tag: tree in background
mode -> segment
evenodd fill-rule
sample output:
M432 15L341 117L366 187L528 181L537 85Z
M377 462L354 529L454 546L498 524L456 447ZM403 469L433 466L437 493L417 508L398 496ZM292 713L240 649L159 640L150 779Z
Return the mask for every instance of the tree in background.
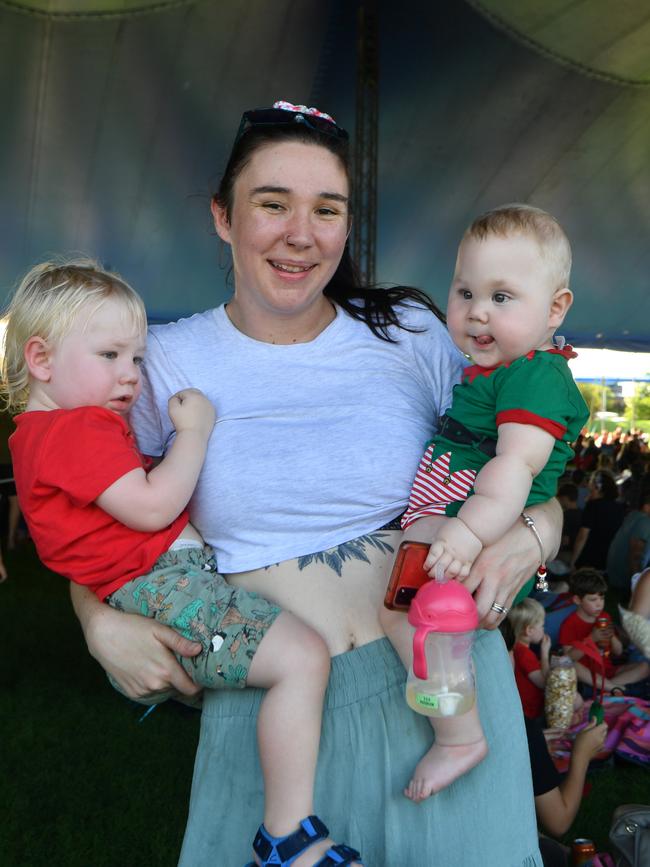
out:
M590 414L590 418L587 425L590 429L596 421L596 413L605 409L606 411L615 413L622 416L626 408L624 399L609 385L604 385L605 395L605 406L603 406L603 385L589 382L578 382L577 384L583 398L589 409Z
M650 430L650 383L635 383L633 394L625 399L625 417L630 427L638 427L646 431Z

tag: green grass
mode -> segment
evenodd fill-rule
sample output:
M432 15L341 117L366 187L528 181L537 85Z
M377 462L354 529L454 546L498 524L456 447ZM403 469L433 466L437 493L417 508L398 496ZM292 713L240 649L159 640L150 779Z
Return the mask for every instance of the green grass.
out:
M0 660L0 718L3 722L0 769L3 791L0 827L0 864L25 867L113 867L138 864L171 867L177 863L187 811L194 755L198 738L199 714L171 702L155 710L143 724L137 724L144 709L120 697L108 684L100 667L90 658L70 606L66 582L44 569L28 544L6 557L11 579L0 586L3 644Z
M136 865L171 867L177 863L187 811L194 754L198 738L199 714L172 702L160 707L142 724L137 723L143 708L126 701L110 688L101 669L88 654L69 602L67 583L42 567L29 544L6 557L11 579L0 587L3 644L0 656L0 718L3 724L0 769L3 791L0 827L0 864L10 867L118 867ZM648 802L648 772L631 765L609 765L591 774L592 788L565 840L586 835L605 850L612 811L619 803Z

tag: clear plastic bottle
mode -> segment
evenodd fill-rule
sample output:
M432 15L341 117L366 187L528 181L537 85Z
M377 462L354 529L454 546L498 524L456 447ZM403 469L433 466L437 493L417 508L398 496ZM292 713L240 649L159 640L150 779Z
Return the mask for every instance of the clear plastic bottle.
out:
M409 671L406 688L406 700L410 707L418 713L432 717L458 716L468 712L475 702L475 682L471 652L478 621L478 614L474 600L465 586L454 580L448 581L432 580L419 588L410 606L408 620L413 629L413 663Z
M458 633L429 633L425 640L425 653L427 661L427 676L424 680L415 675L412 666L409 672L406 688L406 701L411 708L421 714L434 717L444 717L461 715L470 710L475 703L475 683L471 652L474 636L474 631Z
M568 728L572 719L574 707L574 701L577 685L577 678L575 666L570 657L562 655L551 656L550 668L545 687L545 713L547 725L552 728Z

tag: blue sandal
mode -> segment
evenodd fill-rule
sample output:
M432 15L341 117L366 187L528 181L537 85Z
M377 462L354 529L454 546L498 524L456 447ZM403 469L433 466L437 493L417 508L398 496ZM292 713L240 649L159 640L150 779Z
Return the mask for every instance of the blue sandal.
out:
M261 860L261 867L290 867L297 857L318 841L329 837L329 830L317 816L312 815L302 820L298 830L283 837L272 837L262 824L259 828L252 847ZM344 867L355 861L360 863L360 853L345 844L338 844L329 848L325 854L313 867ZM245 867L258 867L253 861Z

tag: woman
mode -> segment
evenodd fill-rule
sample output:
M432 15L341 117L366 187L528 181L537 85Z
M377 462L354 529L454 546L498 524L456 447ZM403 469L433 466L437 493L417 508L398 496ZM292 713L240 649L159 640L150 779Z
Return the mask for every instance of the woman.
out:
M597 470L590 479L588 499L581 520L581 524L575 539L571 560L571 568L591 567L602 571L606 569L608 552L610 545L624 518L625 506L617 500L618 490L614 476L608 470Z
M192 520L216 550L219 564L232 583L257 591L305 620L326 639L333 657L321 744L315 805L325 804L338 837L354 841L366 865L394 867L439 863L463 865L539 865L529 768L520 705L503 643L497 631L482 631L476 645L480 711L491 751L485 762L425 804L415 805L401 795L413 765L430 743L430 726L404 704L404 669L380 630L378 614L400 535L395 521L404 509L422 448L447 406L462 363L428 300L414 289L364 290L356 286L346 245L350 225L347 134L311 112L275 109L246 113L212 208L217 234L232 248L235 293L226 306L152 331L147 360L149 387L133 421L143 451L160 455L171 432L161 404L178 382L191 382L214 400L218 421L192 507ZM247 690L205 700L182 865L240 867L246 861L262 794L254 735L259 693ZM189 655L193 646L146 620L114 613L77 590L74 601L91 651L128 695L143 698L175 689L188 696L195 691L180 672L169 649ZM538 542L522 521L478 559L466 584L475 593L483 626L492 630L539 562ZM561 512L555 503L532 509L548 555L559 540ZM134 646L150 660L145 670L136 671L129 656Z

